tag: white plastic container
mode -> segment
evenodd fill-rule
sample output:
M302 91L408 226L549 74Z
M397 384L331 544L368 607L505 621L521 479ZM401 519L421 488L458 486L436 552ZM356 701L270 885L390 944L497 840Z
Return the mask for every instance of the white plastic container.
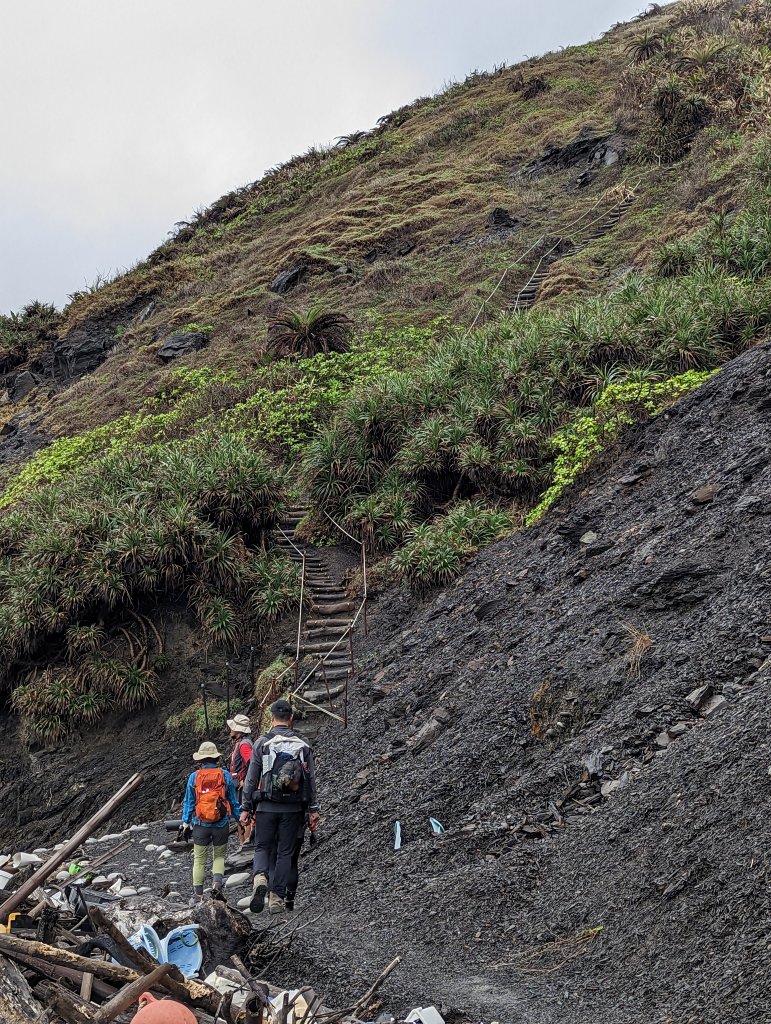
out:
M415 1024L445 1024L444 1019L439 1012L433 1005L425 1008L416 1008L406 1017L406 1021Z

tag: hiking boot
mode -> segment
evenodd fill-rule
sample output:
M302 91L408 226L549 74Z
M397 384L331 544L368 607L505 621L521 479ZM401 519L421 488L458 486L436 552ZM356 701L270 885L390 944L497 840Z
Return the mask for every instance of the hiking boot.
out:
M268 885L267 876L263 873L259 873L254 876L253 883L253 891L249 906L249 910L253 913L263 912Z
M226 897L223 888L219 886L215 886L211 892L211 899L222 902L226 902Z
M285 910L289 912L294 911L295 893L289 890L287 890L285 898Z
M286 904L285 899L279 896L275 892L270 892L268 899L268 910L269 914L280 914L286 912Z

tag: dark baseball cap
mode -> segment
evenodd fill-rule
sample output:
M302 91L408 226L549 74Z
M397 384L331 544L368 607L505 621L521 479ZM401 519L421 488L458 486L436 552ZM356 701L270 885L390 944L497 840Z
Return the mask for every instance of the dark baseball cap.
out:
M270 704L270 712L276 717L285 718L293 716L293 709L291 703L284 699L279 699Z

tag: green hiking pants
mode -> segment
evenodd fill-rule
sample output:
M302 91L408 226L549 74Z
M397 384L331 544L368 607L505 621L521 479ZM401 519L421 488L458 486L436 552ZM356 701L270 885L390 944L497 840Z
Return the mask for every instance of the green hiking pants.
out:
M225 857L227 852L228 832L228 824L227 819L223 825L217 827L198 825L193 826L194 857L193 862L193 883L194 891L200 896L203 892L209 846L213 846L212 871L215 887L222 887L224 880Z

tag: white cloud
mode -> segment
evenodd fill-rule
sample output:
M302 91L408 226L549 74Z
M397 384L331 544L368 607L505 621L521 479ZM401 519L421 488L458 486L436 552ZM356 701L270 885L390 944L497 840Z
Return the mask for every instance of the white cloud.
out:
M589 38L641 8L639 0L549 0L538 7L527 0L303 0L280 4L259 0L134 0L130 5L101 0L30 0L5 6L0 51L0 134L5 146L0 168L0 310L18 307L35 297L59 302L98 272L131 264L160 242L171 225L230 189L257 178L270 165L352 129L370 127L380 115L471 70Z

